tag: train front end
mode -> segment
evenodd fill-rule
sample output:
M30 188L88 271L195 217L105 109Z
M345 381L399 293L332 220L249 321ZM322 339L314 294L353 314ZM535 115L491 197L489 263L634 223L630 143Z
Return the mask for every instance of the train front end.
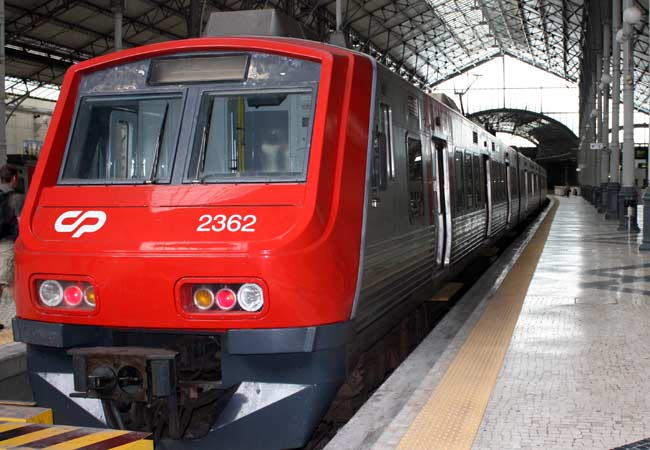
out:
M56 423L152 431L160 448L291 448L305 445L346 375L346 358L351 334L350 317L357 294L365 201L374 68L371 59L345 50L306 41L252 38L206 38L153 45L91 60L73 67L67 74L21 218L20 237L16 244L16 339L27 343L30 378L36 401L54 409Z

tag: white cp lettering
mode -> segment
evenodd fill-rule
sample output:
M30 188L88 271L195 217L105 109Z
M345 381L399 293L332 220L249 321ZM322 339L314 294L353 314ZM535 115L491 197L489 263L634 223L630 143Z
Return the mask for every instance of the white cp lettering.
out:
M102 228L106 221L106 213L102 211L82 211L75 210L62 213L56 220L54 227L57 232L64 233L74 232L71 237L76 238L80 237L82 234L95 232ZM77 220L69 224L65 224L64 221L77 218ZM88 224L84 224L88 219L95 220L95 223Z

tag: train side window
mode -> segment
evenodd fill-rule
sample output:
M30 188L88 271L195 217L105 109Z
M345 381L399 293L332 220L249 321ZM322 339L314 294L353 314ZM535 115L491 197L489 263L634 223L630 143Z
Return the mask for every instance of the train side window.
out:
M386 149L387 145L386 135L380 129L376 129L373 134L373 157L371 169L372 169L372 186L375 191L378 190L384 191L387 187L387 176L388 166L387 153Z
M474 199L475 199L474 203L477 208L482 206L481 199L482 178L481 174L480 165L480 159L478 155L473 155L473 164L474 186Z
M407 144L409 167L409 218L412 224L414 218L424 217L424 194L422 152L421 140L408 137Z
M394 154L393 136L392 129L392 111L390 106L380 102L380 114L379 118L380 122L380 132L384 134L387 168L388 177L391 181L395 179Z
M460 151L454 151L454 183L456 187L455 204L455 211L458 212L462 211L464 208L464 194L463 171L463 153Z
M495 187L494 189L495 195L495 199L497 202L501 200L500 183L500 168L499 163L495 161L494 164L494 183Z
M465 206L471 210L474 206L474 201L473 197L474 193L473 181L472 156L469 152L465 152L464 158L464 169L465 195Z
M495 161L490 160L490 176L491 192L491 196L494 202L498 199L497 184L497 177L498 179L497 169Z
M499 200L503 201L505 198L505 191L503 181L503 166L500 162L499 165Z
M504 165L500 163L498 163L499 171L499 197L500 201L506 200L505 199L505 195L504 174Z

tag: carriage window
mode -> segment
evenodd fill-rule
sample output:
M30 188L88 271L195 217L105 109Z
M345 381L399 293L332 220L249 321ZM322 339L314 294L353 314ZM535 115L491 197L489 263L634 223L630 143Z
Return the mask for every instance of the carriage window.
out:
M496 184L497 176L497 169L496 165L494 161L490 161L490 189L492 189L492 200L495 201L497 200L497 182Z
M386 154L388 175L391 180L395 180L394 154L392 130L392 109L387 105L380 102L380 133L383 133L386 144L385 149Z
M61 178L61 182L141 183L167 180L170 176L180 121L182 97L178 96L132 96L84 98L80 104Z
M375 129L373 136L373 157L371 169L372 169L372 186L375 191L384 191L387 187L387 174L388 170L386 145L387 147L386 135L379 130L381 129Z
M312 92L269 92L237 95L205 94L202 100L187 179L196 182L305 181L306 174L313 113Z
M465 205L470 209L474 207L474 190L473 181L472 158L472 154L465 152L464 169L465 191L465 196L466 200Z
M412 224L414 218L424 217L424 195L423 172L422 153L421 142L419 139L407 138L407 144L409 167L409 218Z
M464 193L463 170L463 153L460 151L454 151L454 183L456 187L455 202L456 203L455 210L457 212L461 212L464 208Z
M499 191L501 195L501 200L505 200L506 198L506 168L503 164L499 164Z
M474 203L476 207L482 207L481 195L482 179L480 167L480 159L478 155L473 155L473 164L474 186L474 193L475 203Z

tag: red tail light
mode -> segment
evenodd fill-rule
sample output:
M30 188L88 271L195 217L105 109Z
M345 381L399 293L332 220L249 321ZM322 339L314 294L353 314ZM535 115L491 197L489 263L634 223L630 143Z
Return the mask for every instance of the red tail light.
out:
M230 289L226 288L222 288L217 292L216 297L216 302L218 307L223 310L227 311L233 309L237 302L237 298L235 293Z
M76 285L70 285L65 288L63 296L64 296L64 301L66 305L71 307L75 307L79 306L82 302L84 297L84 293L80 287Z

